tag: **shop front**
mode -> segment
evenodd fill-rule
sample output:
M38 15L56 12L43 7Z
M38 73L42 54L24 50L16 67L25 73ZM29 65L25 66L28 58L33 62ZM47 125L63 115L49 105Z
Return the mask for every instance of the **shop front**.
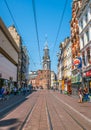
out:
M62 80L61 83L62 87L61 85L61 88L63 92L65 88L64 84L64 80Z
M8 89L9 88L10 92L12 90L14 86L17 81L17 66L15 65L10 61L2 54L0 54L0 88L4 87L3 86L7 88Z
M82 76L79 74L72 76L71 80L72 86L72 93L73 95L77 95L78 94L78 90L81 86L82 88Z
M64 80L64 90L67 94L71 94L72 89L71 88L71 80L68 78Z
M83 75L84 77L83 76L85 86L87 86L90 94L91 94L91 70L88 71L83 73Z
M67 80L67 90L68 94L72 94L72 88L71 83L71 79Z

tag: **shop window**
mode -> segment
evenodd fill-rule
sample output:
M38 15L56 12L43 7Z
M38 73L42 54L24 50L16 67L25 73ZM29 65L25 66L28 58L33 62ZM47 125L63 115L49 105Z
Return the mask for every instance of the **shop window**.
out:
M89 87L89 92L91 95L91 82L90 80Z

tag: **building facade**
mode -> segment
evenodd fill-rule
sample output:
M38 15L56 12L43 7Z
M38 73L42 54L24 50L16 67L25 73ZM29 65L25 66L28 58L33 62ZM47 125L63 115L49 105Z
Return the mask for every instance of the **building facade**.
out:
M71 72L72 62L72 56L71 45L71 41L69 37L68 37L64 40L65 41L61 43L60 46L61 53L59 53L58 58L58 74L59 88L60 89L66 92L71 93L71 74L72 70Z
M27 84L28 80L29 80L28 75L29 77L29 56L28 55L26 46L22 46L21 51L21 86L24 86L22 85Z
M56 75L54 71L51 71L51 88L53 88L54 84L54 83L56 80Z
M77 67L74 63L74 62L76 59L76 58L80 57L80 45L79 32L79 28L77 16L78 12L81 7L82 0L74 0L72 4L72 12L71 27L71 35L72 49L72 76L71 80L72 86L72 92L73 94L77 94L78 88L83 85L82 84L81 76L78 72L78 68Z
M86 85L90 91L91 94L91 0L82 0L82 5L78 13L79 26L79 30L80 44L80 49L82 60L82 73L83 83L83 87Z
M14 40L10 34L7 28L3 22L1 18L0 19L0 87L5 86L7 86L11 92L12 88L13 90L14 84L15 83L18 81L18 72L17 74L18 68L18 59L19 49Z
M14 25L12 27L11 25L8 29L12 36L19 49L18 62L18 86L21 87L23 86L21 85L27 83L28 79L29 71L29 59L28 52L26 46L24 46L22 45L22 41L20 36L17 31Z
M16 29L14 25L12 27L11 25L8 29L13 38L19 49L18 62L18 86L20 89L21 85L21 49L22 45L21 38Z
M64 91L65 88L64 83L64 42L60 43L59 49L60 47L60 52L58 56L58 74L57 78L60 82L59 83L59 89L63 91ZM60 73L59 71L60 69Z
M32 73L32 77L28 78L30 79L30 82L34 88L38 88L49 89L51 85L51 63L49 53L49 49L47 43L44 49L44 52L42 66L43 64L42 68L44 69L39 70L36 72L34 73L33 71L34 75Z
M72 89L71 86L71 82L72 68L71 70L72 64L72 57L71 44L72 44L70 39L68 36L64 41L64 77L65 91L66 91L71 94Z

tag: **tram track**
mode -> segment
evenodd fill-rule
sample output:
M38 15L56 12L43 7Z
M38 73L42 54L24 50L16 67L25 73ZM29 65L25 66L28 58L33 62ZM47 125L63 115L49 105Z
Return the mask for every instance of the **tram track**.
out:
M38 98L35 103L33 105L31 109L28 113L24 121L18 130L24 130L24 129L29 117L33 111L36 105Z
M24 124L22 124L21 128L18 130L31 130L36 128L34 127L38 127L35 129L41 130L39 129L48 130L54 130L50 128L49 124L48 124L47 125L47 120L48 118L48 123L49 123L50 118L49 115L47 105L45 101L46 100L44 94L42 98L40 93L39 97L36 102L32 108L32 109L28 114L25 120Z
M75 129L73 128L80 130L87 130L82 123L83 122L79 122L79 120L75 116L71 114L66 105L66 108L64 104L62 106L62 103L56 98L52 98L56 96L50 95L47 96L46 94L45 98L46 106L45 104L46 109L46 113L47 121L48 129L45 130L56 130L58 126L58 129L67 130L72 129L70 128ZM34 113L34 108L35 110L37 105L38 105L38 101L32 108L28 114L24 122L19 130L28 130L23 128L25 128L24 125L28 125L27 122L27 120L30 120L27 118L31 117L32 119L32 114L30 113ZM65 116L66 115L67 117L66 121L66 123L68 119L68 121L72 121L70 123L70 126L67 126L67 124L65 124L65 119L66 117L62 117ZM38 130L40 130L41 126L41 123L39 123L39 125ZM39 122L41 122L41 113L40 115ZM54 114L54 118L55 116L54 120L52 119L53 115L51 114ZM59 123L59 125L55 123L53 123L58 121ZM62 115L61 115L63 111L64 111L65 115L64 114ZM43 105L43 102L40 104ZM89 128L88 130L90 130ZM77 127L74 127L75 126Z
M86 128L75 118L72 114L67 111L68 110L64 108L66 107L63 107L64 111L71 117L82 130L86 130ZM60 119L60 121L62 124L64 128L64 130L66 130L65 125L65 124L61 119L59 115L60 115L57 111L55 107L54 108L55 110Z
M56 101L57 99L56 104L58 104L59 107L59 103L60 105L60 107L64 109L63 110L73 119L71 120L75 120L74 121L81 129L82 130L87 130L87 128L81 123L83 122L80 122L78 118L73 115L75 114L71 114L71 111L69 107L64 104L62 106L63 101L62 103L59 98L56 96L52 94L51 94L54 98L55 96ZM55 109L59 109L58 106L57 108L54 108L57 114L57 110ZM58 114L59 118L61 117L59 115L61 114ZM63 127L65 128L65 126ZM90 130L89 128L88 130ZM56 97L57 97L57 98L56 99ZM57 101L58 101L58 102L57 103ZM65 108L65 106L66 106L66 107ZM68 107L68 108L67 109L67 107ZM69 112L69 110L70 110L70 111ZM65 129L65 130L66 130L67 129Z
M64 107L65 112L78 124L81 128L82 130L86 130L86 128L75 118L73 118L75 117L71 115L73 114L70 114Z
M51 111L51 107L53 109L54 112L53 113L54 113L54 116L56 116L57 114L58 120L55 120L56 123L57 121L61 123L59 125L60 125L60 129L62 129L62 130L66 130L65 124L61 118L59 113L58 113L57 107L56 107L57 105L56 106L54 105L54 101L52 101L52 97L48 97L51 98L51 106L49 106L49 108L50 110L48 110L48 113L49 113L49 119L50 119L50 122L49 123L50 123L50 126L52 126L52 129L51 129L51 127L50 127L50 130L54 130L53 127L57 127L57 125L56 126L55 125L53 126L53 122L51 121L51 116L49 111ZM55 102L55 104L57 104L57 102ZM50 104L50 102L49 103ZM61 125L60 125L61 124ZM56 129L55 130L56 130Z
M6 116L12 111L18 107L16 106L18 106L27 99L23 99L19 100L19 101L15 103L10 105L4 109L3 108L0 112L0 120L4 118Z
M9 112L8 112L5 114L3 116L0 120L0 123L2 127L0 127L2 130L5 129L12 129L23 130L24 125L25 125L27 120L29 116L32 112L37 102L39 95L39 93L36 93L38 94L34 96L34 94L30 96L28 96L28 99L23 103L22 104L19 102L19 104L18 103L14 103L16 104L10 106L9 109L10 109ZM17 121L14 125L9 122L10 119L12 123L13 120L17 120ZM4 125L3 127L2 123L5 122L5 121L9 123L11 125ZM26 115L25 113L23 109L23 105L25 110L26 107ZM20 103L21 105L19 107L19 105ZM5 109L5 110L9 111L6 109ZM23 111L24 112L24 116L23 113ZM21 113L23 115L21 116ZM22 117L23 117L24 118L20 118ZM28 105L29 104L31 105Z
M51 119L50 114L48 109L47 100L46 101L46 107L47 115L48 119L47 117L48 121L49 130L53 130L52 122Z
M36 94L35 94L28 99L24 102L18 107L16 105L16 109L11 111L11 113L8 113L5 117L0 120L0 124L2 122L7 122L5 121L11 120L13 121L14 119L18 121L17 122L13 124L7 125L7 128L6 126L2 126L1 128L2 130L7 129L27 130L31 130L35 129L42 130L67 130L71 129L84 130L90 130L91 126L89 121L84 118L83 118L73 110L72 112L72 107L65 102L59 97L55 94L50 93L47 91L39 91L41 92L36 92ZM86 124L86 123L89 125L88 127ZM84 123L85 121L85 125Z
M10 111L13 111L15 109L25 101L29 98L31 97L32 99L33 95L29 95L31 94L27 95L27 96L22 98L17 101L15 101L11 104L0 110L0 120L6 116L10 113L12 112ZM9 101L9 100L8 99L8 101Z

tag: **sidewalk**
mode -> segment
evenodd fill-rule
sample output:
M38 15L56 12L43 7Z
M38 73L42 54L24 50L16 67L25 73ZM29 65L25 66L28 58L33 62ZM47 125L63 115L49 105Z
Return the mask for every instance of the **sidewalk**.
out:
M15 95L13 94L9 95L9 98L4 100L1 100L0 103L0 111L1 111L7 107L9 107L9 106L14 104L18 102L16 101L22 100L26 98L26 96L27 96L31 93L27 93L26 95L23 95L22 93L20 94Z

